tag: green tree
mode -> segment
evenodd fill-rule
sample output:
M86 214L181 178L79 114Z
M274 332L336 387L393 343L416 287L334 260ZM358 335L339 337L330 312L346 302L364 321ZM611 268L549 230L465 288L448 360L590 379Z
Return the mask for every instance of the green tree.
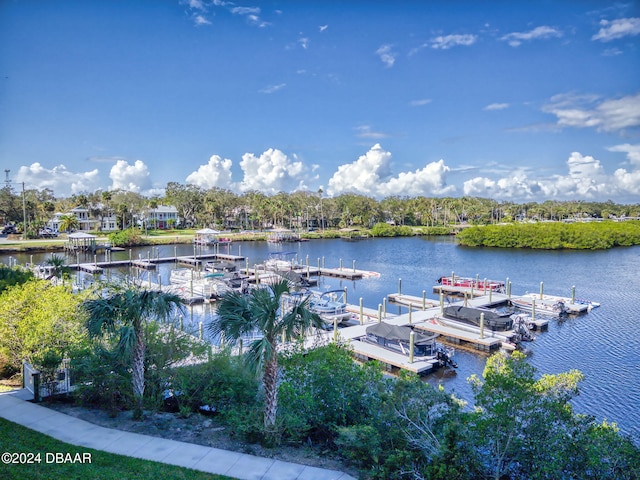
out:
M21 266L10 267L4 264L0 264L0 293L13 286L25 283L35 277L32 271Z
M319 316L308 309L309 298L296 299L290 307L283 311L281 307L285 296L289 294L288 282L284 280L265 287L253 289L248 296L232 291L224 295L218 307L218 319L208 324L207 328L213 336L224 334L225 339L235 341L256 330L262 333L262 337L252 343L246 355L247 363L257 373L262 372L265 399L264 418L265 437L268 442L277 441L276 421L278 398L278 344L280 340L287 342L299 337L312 327L321 328L323 323Z
M98 298L88 300L84 303L84 307L88 314L87 327L90 335L95 338L105 336L118 339L117 349L120 356L123 360L129 362L132 370L132 384L136 405L133 418L142 418L142 403L145 386L145 355L146 347L144 331L145 325L152 321L169 321L174 320L177 314L182 312L183 302L179 296L165 292L145 290L129 286L125 288L117 285L112 285L109 292Z
M3 313L0 323L0 356L10 370L19 371L23 359L38 365L49 351L62 358L86 339L84 332L82 319L77 310L82 300L65 286L54 286L49 282L38 280L32 280L21 285L17 285L0 294L0 309Z
M574 416L569 402L578 392L578 383L584 376L576 370L556 375L544 375L539 380L535 380L535 369L527 363L525 355L516 351L511 356L496 354L488 359L482 380L474 375L470 379L478 410L474 425L474 432L478 450L487 450L486 462L491 477L497 479L505 475L515 478L559 478L568 469L572 469L570 457L562 449L571 444L571 426Z

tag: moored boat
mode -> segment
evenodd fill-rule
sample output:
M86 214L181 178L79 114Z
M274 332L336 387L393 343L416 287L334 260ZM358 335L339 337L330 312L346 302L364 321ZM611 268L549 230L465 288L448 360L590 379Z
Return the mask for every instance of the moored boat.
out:
M444 286L460 288L471 288L482 291L486 291L490 290L495 292L502 293L505 291L505 282L485 279L481 280L477 277L476 278L455 276L457 275L453 275L449 276L442 276L437 281L440 285Z
M444 308L444 316L452 320L477 327L481 327L493 331L507 331L513 329L513 320L510 313L503 313L487 309L458 306L448 306Z
M322 320L330 326L333 326L335 320L339 324L351 319L352 314L347 309L347 305L344 300L345 290L331 290L324 292L320 292L312 290L309 291L310 295L309 309L313 312L319 315Z
M558 317L567 315L569 312L564 301L560 300L548 300L536 298L536 296L523 296L519 297L513 297L509 300L513 306L524 311L547 316Z
M393 325L383 322L379 322L366 328L366 336L363 340L377 345L394 352L409 356L411 345L411 333L414 333L413 346L413 354L414 358L429 357L435 357L439 362L441 366L448 365L458 367L453 360L455 350L451 347L446 347L435 341L439 334L426 334L413 330L410 326L404 325L403 326Z

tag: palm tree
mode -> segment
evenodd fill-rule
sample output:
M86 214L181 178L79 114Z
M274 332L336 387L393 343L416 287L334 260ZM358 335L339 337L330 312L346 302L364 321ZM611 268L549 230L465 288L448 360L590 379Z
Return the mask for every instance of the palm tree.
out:
M60 217L59 222L59 230L69 232L73 229L77 229L80 225L77 216L73 214L65 214Z
M177 295L165 292L146 290L133 287L121 288L117 286L112 286L107 294L102 297L85 301L83 305L88 314L87 326L90 336L95 337L103 336L116 337L118 341L116 349L120 357L131 364L133 393L136 401L134 413L134 418L138 419L142 417L142 403L145 386L145 368L144 364L146 347L143 325L151 321L165 321L174 319L178 313L182 313L183 307L183 300Z
M54 254L48 259L47 258L46 264L53 267L53 275L57 278L62 279L69 276L71 269L66 265L66 261L64 257Z
M284 311L280 308L284 297L290 292L288 282L283 280L267 287L254 289L247 295L232 291L224 295L218 306L218 320L207 324L208 331L215 336L223 334L226 340L236 341L244 335L257 331L261 332L263 337L253 342L245 357L249 365L258 375L261 371L265 395L264 420L265 435L268 441L276 441L276 426L278 379L278 360L277 349L278 341L288 342L303 334L312 327L322 328L322 319L308 308L309 298L296 300L291 307Z

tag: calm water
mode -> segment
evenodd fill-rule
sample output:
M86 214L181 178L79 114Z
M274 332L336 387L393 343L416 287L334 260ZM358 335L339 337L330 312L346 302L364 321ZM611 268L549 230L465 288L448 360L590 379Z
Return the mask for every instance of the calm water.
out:
M358 242L338 240L321 240L276 246L261 242L237 243L220 251L247 256L250 265L264 261L270 252L283 250L296 252L302 261L308 257L311 266L323 261L326 267L338 267L341 259L345 268L352 267L355 259L356 268L380 272L382 277L351 282L323 278L321 288L347 288L350 303L356 303L361 296L366 307L376 308L387 294L397 292L398 280L402 278L402 293L421 296L424 289L429 298L436 299L431 290L437 278L455 271L457 275L504 280L508 277L513 282L513 294L539 291L540 282L544 282L545 293L570 296L572 286L576 285L577 297L597 301L603 304L586 315L561 321L552 320L548 332L540 333L529 347L532 352L528 359L539 372L552 374L574 369L582 371L587 378L581 385L581 393L573 402L576 411L618 423L622 431L640 441L640 309L640 246L593 252L475 249L460 247L450 238L426 240L421 238L400 238L396 239L369 239ZM433 384L440 383L463 399L472 398L467 379L471 374L481 374L486 358L475 354L457 351L456 358L459 368L455 370L442 370L426 379ZM193 246L182 245L165 247L134 249L132 257L192 255ZM188 314L196 321L211 314L211 307L199 307ZM154 281L159 273L166 284L172 264L165 264L151 274ZM19 263L44 261L45 256L15 255ZM128 259L129 252L114 252L112 259ZM396 313L399 307L389 306L389 311ZM6 256L1 258L5 264L9 261Z

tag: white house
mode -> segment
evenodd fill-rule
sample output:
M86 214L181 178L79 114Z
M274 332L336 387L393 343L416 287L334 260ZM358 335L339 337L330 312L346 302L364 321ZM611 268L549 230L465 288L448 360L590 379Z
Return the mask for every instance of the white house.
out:
M178 213L175 206L158 205L156 208L150 208L148 211L148 215L146 221L148 226L152 228L163 229L168 229L173 228L179 224Z

